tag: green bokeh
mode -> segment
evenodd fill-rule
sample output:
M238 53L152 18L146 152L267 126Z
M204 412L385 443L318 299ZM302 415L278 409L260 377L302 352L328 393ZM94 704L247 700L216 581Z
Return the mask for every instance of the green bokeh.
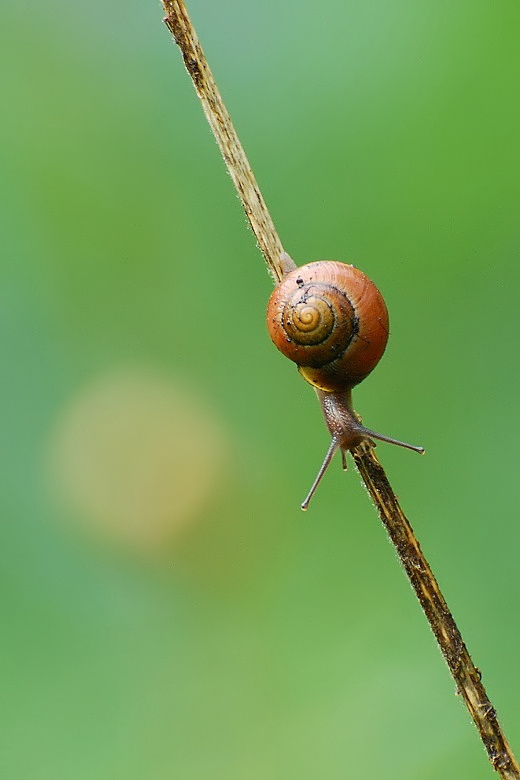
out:
M1 776L15 780L167 780L491 779L493 774L417 605L355 473L332 468L306 516L298 508L328 443L314 395L268 341L263 316L271 285L177 52L163 26L159 2L21 3L10 0L2 8L0 63L3 111L0 132L2 383L0 398L1 493L0 556L2 635ZM427 446L425 459L380 444L378 451L440 581L513 745L520 751L519 673L520 601L517 438L520 425L518 324L520 168L519 56L520 6L512 3L387 3L382 0L244 2L193 0L189 8L284 243L297 262L331 257L359 264L383 290L393 322L391 343L380 366L354 396L368 426ZM214 419L227 446L216 485L185 527L150 550L95 537L56 501L49 486L49 448L67 408L94 383L129 365L168 378ZM186 452L190 421L177 446Z

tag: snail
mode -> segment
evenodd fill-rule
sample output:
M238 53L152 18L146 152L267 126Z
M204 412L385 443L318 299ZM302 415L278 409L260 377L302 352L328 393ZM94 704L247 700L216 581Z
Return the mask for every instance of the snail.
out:
M284 355L297 364L299 372L305 380L314 386L332 439L324 460L308 494L301 506L305 510L337 450L341 450L343 469L347 468L346 453L366 439L376 439L410 449L423 455L425 449L380 434L363 426L352 407L352 389L370 374L384 353L389 333L388 312L383 297L373 282L355 266L335 261L316 261L297 268L286 254L283 259L284 276L271 295L267 309L267 325L273 343Z

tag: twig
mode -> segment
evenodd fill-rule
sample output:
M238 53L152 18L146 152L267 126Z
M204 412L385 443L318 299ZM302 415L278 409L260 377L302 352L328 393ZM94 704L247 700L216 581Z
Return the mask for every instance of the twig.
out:
M429 565L388 481L384 471L369 442L356 447L353 453L358 470L384 524L428 620L460 693L476 725L493 767L504 780L520 780L520 768L498 722L496 712L485 691L479 671L474 665ZM166 15L165 22L177 42L194 85L267 264L275 280L279 281L294 265L284 250L230 118L225 107L182 0L162 0Z
M207 118L240 198L247 217L272 275L275 281L280 281L290 263L282 245L245 153L233 125L185 8L184 3L173 0L163 0L163 5L167 15L164 21L174 37L180 49L188 72L191 77Z
M481 680L481 673L474 665L462 637L415 535L371 446L366 444L358 447L353 454L359 472L384 524L428 620L453 677L479 732L492 764L500 776L509 780L520 778L520 768L498 722L496 712L488 697Z

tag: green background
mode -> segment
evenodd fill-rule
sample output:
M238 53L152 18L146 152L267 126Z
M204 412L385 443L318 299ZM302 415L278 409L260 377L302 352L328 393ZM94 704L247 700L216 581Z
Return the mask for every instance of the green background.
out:
M335 461L306 515L298 509L329 443L315 396L268 340L263 317L271 284L157 2L8 2L2 4L0 31L1 319L0 468L1 777L26 779L332 780L337 779L483 780L494 775L410 588L353 468L345 476ZM518 464L520 361L518 342L520 113L518 100L520 8L517 3L267 0L262 3L192 0L188 6L287 251L300 263L328 257L354 262L377 282L391 311L392 336L382 364L355 392L355 405L371 428L427 446L425 458L382 444L377 448L454 613L513 747L520 751L519 665L520 611Z

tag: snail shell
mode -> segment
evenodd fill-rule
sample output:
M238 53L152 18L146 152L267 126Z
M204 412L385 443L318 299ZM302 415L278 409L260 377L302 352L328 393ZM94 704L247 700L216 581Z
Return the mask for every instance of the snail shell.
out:
M381 358L388 340L389 324L387 308L380 292L370 279L354 266L334 261L317 261L299 267L287 274L273 292L268 303L267 322L272 341L283 354L296 363L302 376L311 384L325 392L339 392L348 390L363 380L373 369Z

